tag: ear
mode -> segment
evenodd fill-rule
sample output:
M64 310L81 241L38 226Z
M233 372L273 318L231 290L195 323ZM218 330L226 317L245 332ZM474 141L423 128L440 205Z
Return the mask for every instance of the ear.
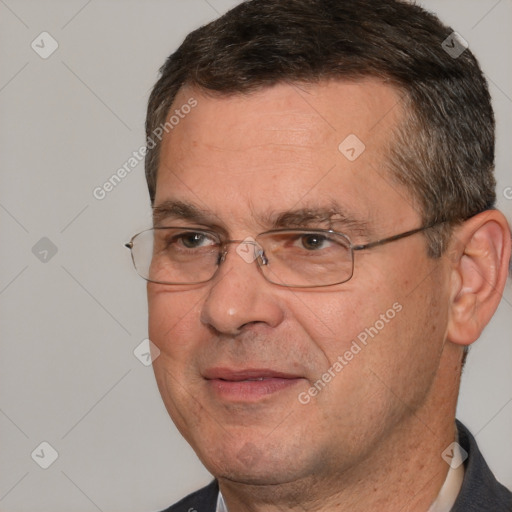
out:
M455 344L466 346L476 341L498 307L508 275L511 247L511 235L507 220L499 210L489 210L472 217L454 230L452 237L450 254L453 264L451 272L451 299L447 332L447 339Z

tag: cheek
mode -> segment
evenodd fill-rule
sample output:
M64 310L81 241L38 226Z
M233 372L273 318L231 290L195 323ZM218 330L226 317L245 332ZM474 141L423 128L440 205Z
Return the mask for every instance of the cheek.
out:
M403 275L387 281L369 275L370 283L346 285L345 289L327 293L303 294L290 303L290 314L305 332L309 340L309 356L314 358L314 369L317 377L330 369L336 376L341 373L340 365L333 369L333 364L341 359L344 379L337 379L333 389L340 385L358 388L357 397L369 396L388 384L391 389L397 388L404 397L415 401L414 396L427 388L435 374L444 337L446 318L442 299L438 299L440 284L433 275L418 285L410 276ZM372 286L370 282L380 283L378 287Z
M427 398L431 388L436 380L445 337L447 318L447 310L445 298L442 292L442 286L434 272L420 283L416 282L413 286L408 286L397 289L395 304L399 304L400 310L369 343L366 350L375 391L388 397L390 401L397 400L411 411L419 408ZM375 327L380 327L375 323Z
M160 353L153 363L153 368L158 387L166 408L178 428L186 438L190 425L196 425L201 419L201 407L191 397L189 386L197 380L197 370L194 355L199 350L200 336L199 330L202 326L198 318L198 297L189 292L169 292L151 284L148 288L149 333L150 340L158 347ZM188 411L187 418L181 414L184 410Z
M198 305L198 297L189 292L175 292L161 291L157 286L155 290L148 290L149 332L149 338L161 352L152 364L159 389L168 411L174 419L177 410L186 405L190 398L188 388L198 379L197 353L201 351L201 343L204 327L199 320Z
M301 325L312 345L309 349L323 352L325 357L324 364L331 363L350 349L352 342L357 341L363 342L370 337L368 329L372 330L377 321L378 333L388 324L381 325L380 315L388 313L389 318L395 317L396 312L393 308L393 302L375 294L359 294L353 289L323 293L312 293L299 295L289 304L290 316Z
M148 290L148 318L149 336L152 342L159 348L161 352L170 356L177 357L180 352L186 351L192 347L192 342L197 336L197 330L202 327L199 318L199 307L200 295L192 291L180 292L168 291L157 285L149 285Z

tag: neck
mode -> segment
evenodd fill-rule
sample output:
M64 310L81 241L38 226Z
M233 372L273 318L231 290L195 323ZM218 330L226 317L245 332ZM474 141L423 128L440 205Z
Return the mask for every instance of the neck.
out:
M454 353L454 357L446 359L424 404L398 423L373 452L356 466L342 472L331 471L327 474L305 476L294 481L275 485L250 485L219 478L219 485L229 511L246 512L295 512L365 512L369 510L395 510L403 512L427 512L437 496L446 478L449 467L441 456L444 449L455 440L455 411L460 374L457 368L461 357L456 358ZM451 395L447 396L446 389L452 389Z

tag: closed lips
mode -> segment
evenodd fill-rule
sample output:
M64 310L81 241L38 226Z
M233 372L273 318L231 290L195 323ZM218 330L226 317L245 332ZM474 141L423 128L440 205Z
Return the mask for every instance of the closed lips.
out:
M214 368L206 370L203 374L204 378L208 380L220 380L236 382L243 381L258 381L270 379L297 379L302 378L300 376L283 372L280 372L268 369L251 369L239 370L227 368Z

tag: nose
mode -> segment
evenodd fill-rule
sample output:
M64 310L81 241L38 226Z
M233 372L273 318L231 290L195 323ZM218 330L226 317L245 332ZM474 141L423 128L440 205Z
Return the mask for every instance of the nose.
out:
M250 242L244 242L224 253L220 267L214 279L209 283L210 289L202 305L201 318L202 323L210 326L220 333L233 336L239 334L247 325L262 324L269 327L277 327L284 319L283 303L278 298L278 287L266 281L258 268L257 257L262 258L262 264L265 264L264 256L260 253L256 245Z

